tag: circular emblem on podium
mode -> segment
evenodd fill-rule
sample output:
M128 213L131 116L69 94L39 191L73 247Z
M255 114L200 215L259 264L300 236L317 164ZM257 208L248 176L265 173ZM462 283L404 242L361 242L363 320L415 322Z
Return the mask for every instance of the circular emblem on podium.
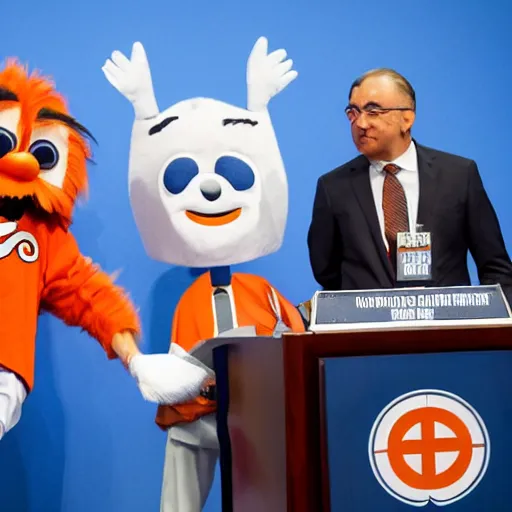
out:
M487 468L490 454L490 443L488 433L483 420L471 405L456 395L441 390L418 390L401 396L386 406L378 416L371 431L369 442L369 458L372 469L379 483L393 497L412 506L424 506L431 502L438 506L449 505L468 495L480 482Z

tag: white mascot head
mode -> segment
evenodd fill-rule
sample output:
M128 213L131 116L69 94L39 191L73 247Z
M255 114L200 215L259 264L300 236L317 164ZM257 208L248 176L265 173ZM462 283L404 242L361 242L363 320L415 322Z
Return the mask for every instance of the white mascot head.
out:
M267 54L268 42L261 37L255 44L247 63L248 108L244 109L210 98L196 98L178 102L160 113L154 95L150 70L143 45L134 43L130 60L118 51L114 52L102 69L110 83L133 104L135 114L129 160L129 193L135 220L147 252L151 257L167 263L191 267L210 267L231 265L252 260L279 250L283 240L288 208L288 188L284 166L267 107L270 100L298 76L290 59L284 61L287 52L281 49Z

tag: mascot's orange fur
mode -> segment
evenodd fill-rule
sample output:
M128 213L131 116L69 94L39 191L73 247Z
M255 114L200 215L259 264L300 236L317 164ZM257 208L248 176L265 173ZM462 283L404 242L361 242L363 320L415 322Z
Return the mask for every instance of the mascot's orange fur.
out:
M69 325L80 326L101 343L110 358L117 357L112 345L114 334L127 331L137 335L139 331L138 316L130 301L118 287L87 258L80 254L76 241L68 229L77 197L87 190L87 164L90 154L87 138L92 138L89 132L69 114L63 97L58 94L50 81L35 74L30 75L16 60L9 60L0 75L0 364L4 371L15 375L29 393L34 383L34 355L38 313L43 309L50 311Z
M81 327L100 342L109 358L119 357L135 379L144 398L155 403L172 403L192 398L198 394L207 378L205 371L170 354L142 354L135 343L141 329L137 312L125 293L88 258L81 254L75 239L69 230L74 206L78 196L87 191L87 162L90 157L89 139L93 139L88 130L70 116L63 97L57 93L49 80L34 74L30 75L16 60L10 60L0 75L0 438L19 421L22 404L34 385L35 343L38 315L41 310L49 311L69 325Z
M24 68L14 60L9 60L6 67L0 74L0 110L3 114L2 119L10 112L10 123L2 127L2 141L0 145L0 193L3 197L32 198L40 209L52 215L66 227L70 224L73 208L78 195L87 191L87 160L90 156L90 150L85 136L93 137L87 130L69 115L64 98L54 90L52 82L33 73L30 77ZM38 153L35 142L59 127L61 147L57 146L53 140L54 149L63 151L67 155L56 155L65 161L49 163L43 156L51 154L44 145ZM54 186L45 179L44 172L51 171L59 163L65 170L61 186ZM10 132L11 144L11 148L6 139L6 132Z

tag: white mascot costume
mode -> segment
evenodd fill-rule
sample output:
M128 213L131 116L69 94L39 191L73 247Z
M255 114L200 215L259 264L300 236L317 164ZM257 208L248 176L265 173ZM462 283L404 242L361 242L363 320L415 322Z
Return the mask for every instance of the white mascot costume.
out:
M182 101L160 112L155 99L149 65L141 43L134 43L131 59L116 51L102 69L111 84L132 103L135 113L129 160L129 191L134 217L147 253L155 259L171 264L208 269L183 294L174 314L170 352L205 370L211 379L209 383L194 400L184 401L179 395L173 404L159 406L156 423L168 432L161 508L161 512L201 512L210 490L219 452L215 414L215 373L189 354L201 341L242 328L252 328L255 335L278 335L285 330L304 332L304 323L297 309L263 278L252 274L231 273L231 265L253 260L277 251L282 245L288 210L288 190L285 170L267 106L270 100L298 76L283 49L267 54L267 39L259 38L250 54L247 65L248 109L243 109L214 99L196 98Z

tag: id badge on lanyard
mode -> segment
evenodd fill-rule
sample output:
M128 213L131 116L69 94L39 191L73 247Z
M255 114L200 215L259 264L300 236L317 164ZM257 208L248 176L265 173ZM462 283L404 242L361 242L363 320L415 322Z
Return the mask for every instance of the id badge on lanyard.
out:
M432 280L431 233L422 231L419 225L416 232L403 232L397 234L397 280L400 281Z

